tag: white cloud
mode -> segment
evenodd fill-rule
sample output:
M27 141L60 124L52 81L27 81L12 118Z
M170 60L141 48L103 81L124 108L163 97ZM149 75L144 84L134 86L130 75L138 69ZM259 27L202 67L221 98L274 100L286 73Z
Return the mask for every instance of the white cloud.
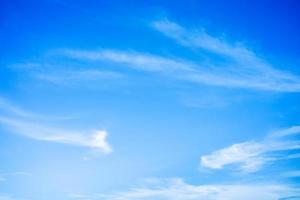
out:
M239 59L241 58L254 56L252 52L247 49L240 44L231 44L226 42L220 38L215 37L209 34L202 29L198 30L188 30L178 24L175 23L168 20L164 20L160 21L156 21L152 23L152 27L161 32L165 35L175 40L179 43L186 46L193 47L201 48L214 53L235 58Z
M260 57L254 52L241 43L235 43L229 42L222 38L210 35L202 29L198 30L189 30L173 22L167 20L157 21L152 23L152 27L167 36L175 40L180 44L190 48L205 50L200 52L208 59L202 60L188 60L181 58L168 57L150 54L134 51L126 51L107 49L91 50L69 49L62 49L51 51L47 58L58 55L82 61L91 61L97 63L107 62L115 64L120 67L124 67L151 73L155 73L179 80L190 82L197 84L202 84L232 88L242 88L260 90L283 92L300 92L300 76L276 68L266 60ZM70 69L63 71L58 69L54 65L48 64L25 63L20 65L12 65L13 68L22 68L34 71L35 78L57 84L73 83L79 81L91 81L101 79L114 78L118 78L123 75L118 72L97 70L97 66L92 69L87 69L87 66L77 63L76 68L68 67L75 63L68 59L57 59L59 66ZM54 73L49 73L50 68L55 68ZM107 66L102 64L101 69ZM79 65L82 70L77 70ZM42 66L48 70L42 70ZM91 65L91 62L85 64ZM226 59L219 59L221 57Z
M278 133L285 133L280 135L283 136L289 133L294 133L297 128L293 127L289 128L275 132L276 137L272 137L268 136L267 138L263 140L258 142L254 141L250 141L241 143L234 144L230 146L216 151L212 153L207 155L201 156L201 166L212 169L223 169L227 165L237 165L241 171L251 173L260 170L264 164L278 160L291 159L295 159L300 156L297 154L293 154L287 150L295 150L300 149L300 141L296 140L287 140L280 137Z
M223 57L231 59L231 62L223 66L218 66L223 70L228 72L223 75L220 71L215 74L221 82L220 85L235 87L239 87L257 89L279 91L294 92L300 90L300 77L287 72L276 69L267 61L261 58L253 51L252 51L244 45L240 43L231 43L222 38L213 36L204 31L203 29L199 30L189 30L173 22L166 20L153 22L151 26L165 35L177 41L178 43L188 47L199 48ZM212 79L211 84L215 81L217 81ZM211 74L214 74L212 69ZM215 65L213 62L211 65Z
M60 143L80 146L92 148L99 150L105 153L109 153L113 151L107 140L107 134L108 134L105 130L85 131L78 131L62 128L58 128L47 124L34 118L35 115L30 115L30 117L27 117L29 112L25 111L20 112L14 105L7 103L3 105L10 105L7 107L3 107L14 116L0 116L0 122L4 127L17 134L25 136L32 139ZM0 109L2 108L0 105Z
M220 37L212 36L202 29L200 30L189 30L173 22L166 20L157 21L152 24L155 29L161 32L167 36L174 39L179 43L186 46L191 47L200 48L216 54L217 55L224 56L232 59L239 64L239 68L251 70L250 72L256 70L266 73L265 75L273 76L277 78L297 78L287 73L281 71L274 68L265 60L257 56L255 52L251 50L241 43L231 43Z
M217 64L197 61L189 61L177 58L172 58L130 51L130 52L115 50L107 50L109 49L91 51L83 50L66 49L57 51L57 53L75 59L91 61L110 62L118 64L124 67L128 67L137 70L156 73L179 80L191 82L199 84L204 84L218 86L238 88L243 88L274 91L289 92L300 91L300 78L286 72L280 71L261 63L252 63L248 65L232 62L224 63L224 66L218 66Z
M187 62L181 62L180 60L176 60L170 59L160 56L153 55L149 54L145 54L133 51L123 51L107 49L91 51L85 50L65 49L57 50L56 53L61 55L70 57L75 59L79 59L97 61L109 61L125 65L130 68L151 72L158 72L169 73L181 71L185 72L190 71L195 71Z
M261 70L271 70L268 72L279 72L278 75L282 73L274 69L264 60L258 57L255 52L252 51L241 43L237 42L235 43L231 43L227 41L223 38L210 35L204 29L196 30L198 29L189 30L173 22L166 20L156 21L152 23L152 27L159 31L165 35L177 41L179 44L190 47L200 48L219 55L232 58L234 60L239 62L239 64L253 64L253 66L243 66L245 67L254 68L258 68Z
M134 188L126 192L121 192L108 195L99 194L97 195L73 195L73 199L90 200L95 200L99 199L104 200L153 200L151 199L160 200L242 200L276 200L282 198L299 195L299 191L295 188L288 185L263 183L243 184L233 184L201 185L194 185L186 183L180 179L168 179L166 180L157 180L154 185L148 185Z
M55 142L74 145L88 147L98 149L105 153L109 153L112 152L112 149L106 140L107 132L104 130L91 131L91 133L84 133L76 131L65 129L56 128L51 126L46 125L42 125L40 122L36 122L9 118L0 117L0 123L4 125L8 128L15 133L25 136L32 139L38 140Z
M73 64L75 63L70 63L65 61L61 62L58 61L54 62L51 59L50 61L42 62L31 63L31 62L9 65L8 67L14 70L21 71L22 73L26 72L29 77L48 82L53 84L62 85L72 85L80 83L81 84L85 82L94 82L99 81L106 82L114 80L118 80L124 76L121 73L114 71L100 69L93 67L88 67L84 64L82 65L79 63Z
M268 136L270 137L282 137L294 135L300 133L300 126L293 126L291 127L286 129L280 130L273 132Z
M35 116L34 114L24 110L12 104L4 98L2 97L0 97L0 110L3 110L9 113L10 113L23 117L30 117Z
M264 158L260 156L264 151L264 145L260 143L252 142L247 142L243 143L235 144L231 146L217 151L212 153L213 154L206 155L201 157L201 164L202 166L214 169L221 169L226 165L234 163L238 163L242 164L242 165L243 170L250 171L256 171L260 166L266 162L265 158Z

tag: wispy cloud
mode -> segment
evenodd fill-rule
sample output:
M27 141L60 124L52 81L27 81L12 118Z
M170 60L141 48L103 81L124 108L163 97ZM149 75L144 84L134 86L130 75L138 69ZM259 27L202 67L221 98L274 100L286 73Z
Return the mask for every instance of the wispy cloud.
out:
M78 83L90 82L101 81L106 82L110 80L117 80L123 77L123 74L113 71L88 67L86 65L82 66L79 64L70 63L66 61L64 61L53 63L46 60L47 61L34 63L31 62L9 65L9 68L26 73L31 77L37 79L41 81L45 81L53 84L64 85L72 85Z
M47 70L41 70L41 64L27 63L19 65L11 65L15 68L25 68L28 70L34 70L39 69L34 73L35 78L57 84L73 83L80 81L88 81L101 80L111 78L119 78L123 75L119 72L124 67L145 72L154 73L178 80L200 84L232 88L240 88L269 91L286 92L300 92L300 76L277 68L252 50L241 43L237 42L230 42L221 37L214 36L206 32L203 28L191 30L168 20L162 20L151 23L151 27L167 36L173 39L179 44L189 48L201 50L201 56L208 58L204 60L198 59L193 59L189 60L182 57L167 57L163 55L154 55L147 53L135 51L124 51L116 49L101 49L95 50L73 49L61 49L50 51L45 58L52 58L58 55L72 59L55 59L58 63L64 70L55 68L53 74L50 69L54 66L50 64L42 64L42 66L46 66ZM118 71L108 71L102 70L107 67L107 63L121 67ZM85 63L80 69L75 67L66 71L66 69L74 64L73 60L82 61L77 63ZM101 70L96 68L90 69L87 67L92 63L101 64Z
M15 115L23 117L30 117L34 116L34 114L24 110L12 104L4 98L0 97L0 110L3 110L9 113L15 114Z
M157 21L152 24L154 28L169 37L177 41L178 43L188 47L199 48L231 60L227 65L227 66L224 70L232 74L226 79L231 80L245 80L245 82L236 82L236 86L234 83L232 86L275 91L296 92L300 90L300 76L291 74L291 73L277 69L266 60L257 55L256 53L239 42L228 42L223 38L210 35L203 29L193 30L189 30L173 22L167 20ZM216 67L225 67L223 66L217 66L213 63L210 63ZM220 74L221 78L222 74Z
M278 138L287 136L291 136L297 134L299 134L300 132L300 126L293 126L291 127L286 129L275 131L269 134L269 136L270 138L275 137L275 138L278 137Z
M189 47L202 49L215 54L232 60L228 64L232 67L227 67L228 72L232 73L232 77L226 77L229 79L239 80L239 77L246 80L246 83L241 84L240 87L247 87L257 89L292 92L293 91L300 91L300 77L287 72L282 71L275 68L266 60L260 57L253 51L248 48L240 42L229 42L221 37L212 36L203 29L198 29L190 30L168 20L163 20L159 21L152 22L152 27L161 32L165 35L175 40L180 44ZM235 85L231 85L239 87L239 81Z
M15 115L8 116L4 115L0 117L0 123L6 128L15 133L32 139L60 143L80 146L92 148L97 149L105 153L109 153L113 151L107 141L107 137L108 133L104 130L86 131L77 131L63 128L59 128L46 124L38 119L37 119L30 115L25 111L19 112L17 108L14 105L6 103L10 107L5 107L7 111L9 111Z
M233 165L238 166L240 171L245 172L254 172L260 170L266 163L270 163L274 162L278 160L291 159L295 159L300 157L297 153L292 153L288 150L296 150L300 149L300 141L296 139L289 139L289 140L279 137L278 133L284 133L284 137L288 134L295 134L300 132L297 128L293 127L287 129L281 130L273 133L267 136L264 140L260 141L249 141L241 143L234 144L230 146L216 151L208 155L201 156L201 166L212 169L222 169L228 165ZM272 137L272 135L276 135L276 137Z
M152 23L152 27L161 32L165 35L175 40L180 44L189 47L197 48L202 49L220 56L223 56L227 58L231 58L232 60L231 64L234 65L231 69L234 73L234 68L239 68L235 71L246 73L248 69L248 73L257 73L259 72L266 76L266 77L280 79L286 79L286 81L293 81L294 77L299 85L299 77L292 76L292 75L274 68L270 63L264 59L258 56L255 52L248 48L240 42L229 42L221 37L213 36L206 32L203 28L199 30L199 29L190 30L183 27L175 23L168 20L162 20L160 21L156 21Z
M137 52L130 52L114 50L99 50L95 51L69 50L59 52L70 57L78 59L97 61L102 60L118 63L139 70L162 73L166 75L189 81L205 84L229 87L246 88L264 90L287 92L296 92L300 90L300 77L284 71L275 68L267 61L257 56L255 52L249 49L240 43L230 43L221 38L215 37L207 33L203 30L189 30L173 22L166 20L161 21L157 21L152 24L155 29L163 33L167 36L174 39L179 43L185 46L190 47L203 49L214 54L224 57L228 59L222 64L213 62L213 56L211 62L191 61L187 61L180 59L169 58Z
M233 62L225 63L221 66L212 62L211 63L204 61L186 60L182 58L172 58L155 55L133 51L123 51L107 49L97 50L86 50L66 49L64 50L59 50L58 54L66 56L75 59L98 62L109 62L117 64L123 67L127 67L136 70L160 74L172 78L179 80L191 82L198 84L202 84L227 87L232 88L242 88L273 91L288 92L295 92L300 90L300 79L299 77L284 71L277 70L266 64L249 63Z
M229 184L207 185L194 185L186 183L180 179L170 179L160 180L158 179L153 185L149 184L139 187L134 188L126 192L121 192L109 195L73 195L73 199L88 200L95 200L99 199L104 200L147 200L151 199L168 200L238 200L242 199L247 200L272 200L282 198L299 195L299 191L295 188L291 186L287 185L279 184L262 183L256 184Z
M27 110L25 110L16 105L11 103L12 102L5 100L7 99L0 96L0 111L4 111L3 112L1 116L7 116L7 115L16 117L29 119L36 120L65 120L77 118L78 117L70 116L47 116L31 112Z
M163 20L159 21L152 22L152 27L159 31L165 35L177 41L179 44L190 47L194 47L204 49L210 52L220 55L233 58L233 59L242 61L249 60L257 60L261 61L258 63L263 63L263 61L256 57L255 53L248 49L240 43L236 43L232 44L219 37L216 37L209 34L202 28L200 29L189 30L183 27L178 24L168 20Z
M239 77L233 78L232 76L225 73L217 69L212 68L206 64L202 63L198 64L188 61L182 59L170 58L154 55L137 52L130 51L130 52L114 50L107 50L109 49L92 51L82 50L67 49L58 51L59 54L70 57L74 59L93 61L110 62L118 64L121 66L141 71L156 73L179 80L210 85L232 87L244 87L248 88L253 86L262 87L265 83L258 81L250 82L254 85L249 85L249 81L243 77L244 78ZM277 87L268 88L274 90L280 89ZM251 78L256 79L255 76Z
M130 68L150 72L160 72L169 73L181 71L195 71L187 62L182 62L178 60L171 59L156 55L146 54L148 53L142 53L134 51L124 51L108 49L92 50L87 50L65 49L61 49L54 52L53 54L56 54L69 57L75 59L81 60L98 61L108 61L118 63Z
M55 142L73 145L88 147L98 149L105 153L109 153L113 150L107 142L106 143L107 132L103 130L98 130L85 133L80 132L67 129L56 128L48 125L43 125L39 122L28 121L9 118L0 117L0 123L4 125L9 128L13 132L27 137L33 139L38 140Z

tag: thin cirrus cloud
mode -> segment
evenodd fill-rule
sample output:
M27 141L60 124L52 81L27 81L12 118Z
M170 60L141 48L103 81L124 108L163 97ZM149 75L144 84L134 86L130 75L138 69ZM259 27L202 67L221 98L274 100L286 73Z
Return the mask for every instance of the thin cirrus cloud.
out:
M75 67L73 63L65 63L63 64L59 62L57 63L46 62L46 63L40 62L42 63L36 63L28 62L24 63L9 65L10 69L26 72L32 77L36 79L54 84L63 85L70 85L78 83L98 81L117 80L123 77L123 74L113 71L96 69L94 68L86 68L86 66L82 66L79 64L75 65Z
M238 200L242 199L247 200L270 200L294 197L299 195L299 191L295 188L291 186L282 184L259 183L239 184L196 185L186 183L180 179L157 179L154 183L154 185L150 184L143 185L143 186L134 188L128 191L107 195L102 194L88 195L72 195L73 199L84 200L88 199L93 200L143 200L155 199L164 200Z
M296 126L289 128L285 129L269 134L264 140L260 141L249 141L241 143L234 144L228 147L215 151L210 154L201 156L201 166L207 168L216 170L221 169L228 165L232 166L233 165L238 167L238 170L247 173L255 172L260 170L266 164L271 164L279 160L297 159L300 158L300 154L289 150L299 151L300 147L300 141L292 138L286 140L285 136L291 136L300 133L300 126Z
M234 67L239 67L236 72L244 70L245 73L249 69L249 73L257 71L267 76L280 79L280 78L293 81L294 77L299 85L299 77L292 76L292 75L274 68L265 60L256 55L256 53L240 43L230 43L225 40L226 39L215 37L209 34L204 30L189 30L173 22L166 20L158 21L152 23L152 27L159 31L168 37L172 38L180 44L188 47L199 48L215 54L221 56L232 59L232 64L236 63Z
M12 104L4 98L0 97L0 109L12 114L17 115L23 117L30 117L34 116L34 114L19 108L19 107L16 106Z
M192 82L198 84L202 84L234 88L243 88L261 90L283 92L296 92L300 91L300 77L291 73L277 69L267 61L257 56L255 52L240 44L228 42L221 38L215 37L203 31L189 30L173 22L166 20L153 22L151 27L167 36L173 39L178 43L189 48L205 50L205 51L225 58L224 63L214 62L215 56L203 52L206 56L211 58L210 61L204 61L188 60L181 58L173 58L134 51L125 51L108 49L92 50L65 49L56 51L56 54L83 61L104 62L108 62L136 70L160 74L169 77L184 81Z
M21 110L12 104L7 101L2 100L2 104L0 104L0 109L5 110L7 114L0 116L0 124L11 132L36 140L46 141L59 143L92 148L100 151L104 153L112 153L112 148L107 141L107 137L108 133L104 130L86 131L81 131L71 130L63 128L59 128L51 126L39 120L36 116L38 116L23 110ZM8 106L2 106L4 105L10 105Z

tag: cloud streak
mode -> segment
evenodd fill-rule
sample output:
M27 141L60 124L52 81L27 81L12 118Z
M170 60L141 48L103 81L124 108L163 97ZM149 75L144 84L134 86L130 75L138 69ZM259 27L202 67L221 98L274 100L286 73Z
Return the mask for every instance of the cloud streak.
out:
M289 150L300 150L300 141L295 139L291 139L287 140L278 136L285 136L300 133L300 128L299 130L296 125L295 127L289 128L283 130L277 131L267 136L265 140L259 141L249 141L241 143L234 144L228 147L215 151L210 154L201 156L201 166L212 169L222 169L228 165L237 165L240 171L249 173L257 171L261 169L265 164L274 162L278 160L291 159L295 159L299 158L299 154L289 152Z
M50 64L45 64L47 70L41 70L40 65L42 64L27 63L19 65L14 65L14 68L24 68L34 71L38 67L34 74L37 79L57 84L71 83L81 81L88 81L103 80L119 78L123 75L119 71L123 68L127 68L144 72L153 73L185 82L190 82L196 84L202 84L221 87L246 89L281 92L300 92L300 76L289 72L278 69L265 59L259 56L255 52L239 42L231 42L227 41L223 38L211 35L202 29L194 30L186 28L168 20L161 20L151 23L151 27L166 36L176 41L179 45L199 51L205 59L185 59L181 57L168 57L161 55L153 55L148 53L135 51L124 51L116 49L101 49L95 50L73 49L59 49L49 52L48 57L53 58L52 56L61 56L68 59L57 59L59 66L72 66L72 61L81 61L76 63L84 63L84 65L80 65L80 69L72 67L72 70L56 70L53 74L50 69L54 67ZM118 72L114 71L103 71L96 68L90 69L86 67L95 64L101 64L102 68L109 66L119 67Z
M279 184L270 184L266 183L256 184L235 184L201 185L194 185L186 183L180 179L168 179L162 180L158 179L154 186L150 184L142 187L137 187L130 190L126 192L121 192L109 195L74 195L73 198L83 200L95 200L99 199L104 200L148 200L152 199L167 200L238 200L242 199L247 200L273 200L283 198L287 198L293 195L294 196L299 195L299 191L291 186Z
M213 36L209 34L204 30L189 30L173 22L166 20L152 22L152 27L162 33L166 36L172 38L180 44L189 47L202 49L213 54L224 57L232 60L228 64L232 67L227 67L227 71L233 75L231 78L227 77L228 81L236 80L235 84L231 84L231 86L242 87L256 89L287 92L296 92L300 90L300 77L287 72L276 69L267 61L256 55L256 53L240 43L230 43L222 38ZM245 82L241 82L244 78Z
M215 54L221 56L232 59L231 64L239 65L237 70L241 71L242 70L249 70L249 73L257 71L274 78L291 79L298 78L295 81L299 82L299 77L292 76L292 75L274 68L265 60L261 58L253 51L248 48L240 42L231 43L220 37L213 36L207 33L204 29L196 30L189 30L173 22L166 20L162 20L160 21L156 21L151 24L153 28L176 41L180 44L189 47L197 48L202 49Z
M141 71L162 74L166 76L195 83L234 88L242 88L260 90L283 92L296 92L300 91L300 77L287 72L275 68L267 61L257 56L255 52L251 50L239 43L230 43L221 38L215 37L207 33L203 30L189 30L173 22L167 20L157 21L152 23L152 27L168 37L172 38L180 44L190 48L194 48L204 50L203 55L210 58L210 61L205 61L187 60L180 58L172 58L133 51L124 51L108 49L92 50L86 50L66 49L56 51L56 54L62 55L73 59L98 62L108 62L117 64L121 66ZM215 62L216 58L206 52L212 53L218 56L226 58L223 63Z
M100 150L105 153L109 153L112 152L112 149L108 143L106 142L107 132L103 130L92 131L91 133L83 133L76 131L66 129L62 129L53 127L46 125L42 125L38 122L34 122L23 120L19 120L11 118L6 118L0 117L0 123L4 125L8 128L13 132L27 137L32 139L60 143L73 145L86 147L93 148Z
M76 59L97 62L105 62L114 63L120 66L129 68L140 71L155 73L179 80L191 82L197 84L202 84L232 88L241 88L261 90L283 92L296 92L300 90L300 78L289 73L266 67L251 64L250 67L245 67L238 63L225 63L223 67L213 63L193 61L186 60L178 58L171 58L131 51L130 52L124 51L106 49L93 51L68 49L63 51L59 51L62 55Z
M36 117L34 114L24 110L12 104L4 98L0 97L0 110L3 110L11 114L12 114L22 117L31 117L35 116Z
M11 69L28 73L29 76L39 80L54 84L61 85L70 85L78 83L91 82L101 81L104 82L115 80L123 78L123 74L114 71L99 69L91 67L87 67L86 65L81 65L77 63L75 64L64 61L60 62L47 61L43 62L30 63L32 62L18 64L8 65Z
M59 128L48 125L36 119L32 116L28 117L30 115L25 111L19 112L19 109L14 106L14 105L6 103L10 107L5 107L6 111L9 111L14 115L10 116L0 116L0 123L6 128L12 132L32 139L60 143L91 148L99 150L105 153L112 153L112 147L108 144L107 139L108 134L105 130L85 131L77 131L63 128Z

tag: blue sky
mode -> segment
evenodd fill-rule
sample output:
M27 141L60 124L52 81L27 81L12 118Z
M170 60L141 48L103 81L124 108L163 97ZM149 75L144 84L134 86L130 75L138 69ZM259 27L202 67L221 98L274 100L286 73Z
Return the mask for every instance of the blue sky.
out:
M300 94L300 49L299 2L292 0L282 2L266 0L242 1L147 1L93 1L49 0L8 1L3 0L0 7L0 52L0 200L162 200L231 200L248 199L267 200L300 199Z

